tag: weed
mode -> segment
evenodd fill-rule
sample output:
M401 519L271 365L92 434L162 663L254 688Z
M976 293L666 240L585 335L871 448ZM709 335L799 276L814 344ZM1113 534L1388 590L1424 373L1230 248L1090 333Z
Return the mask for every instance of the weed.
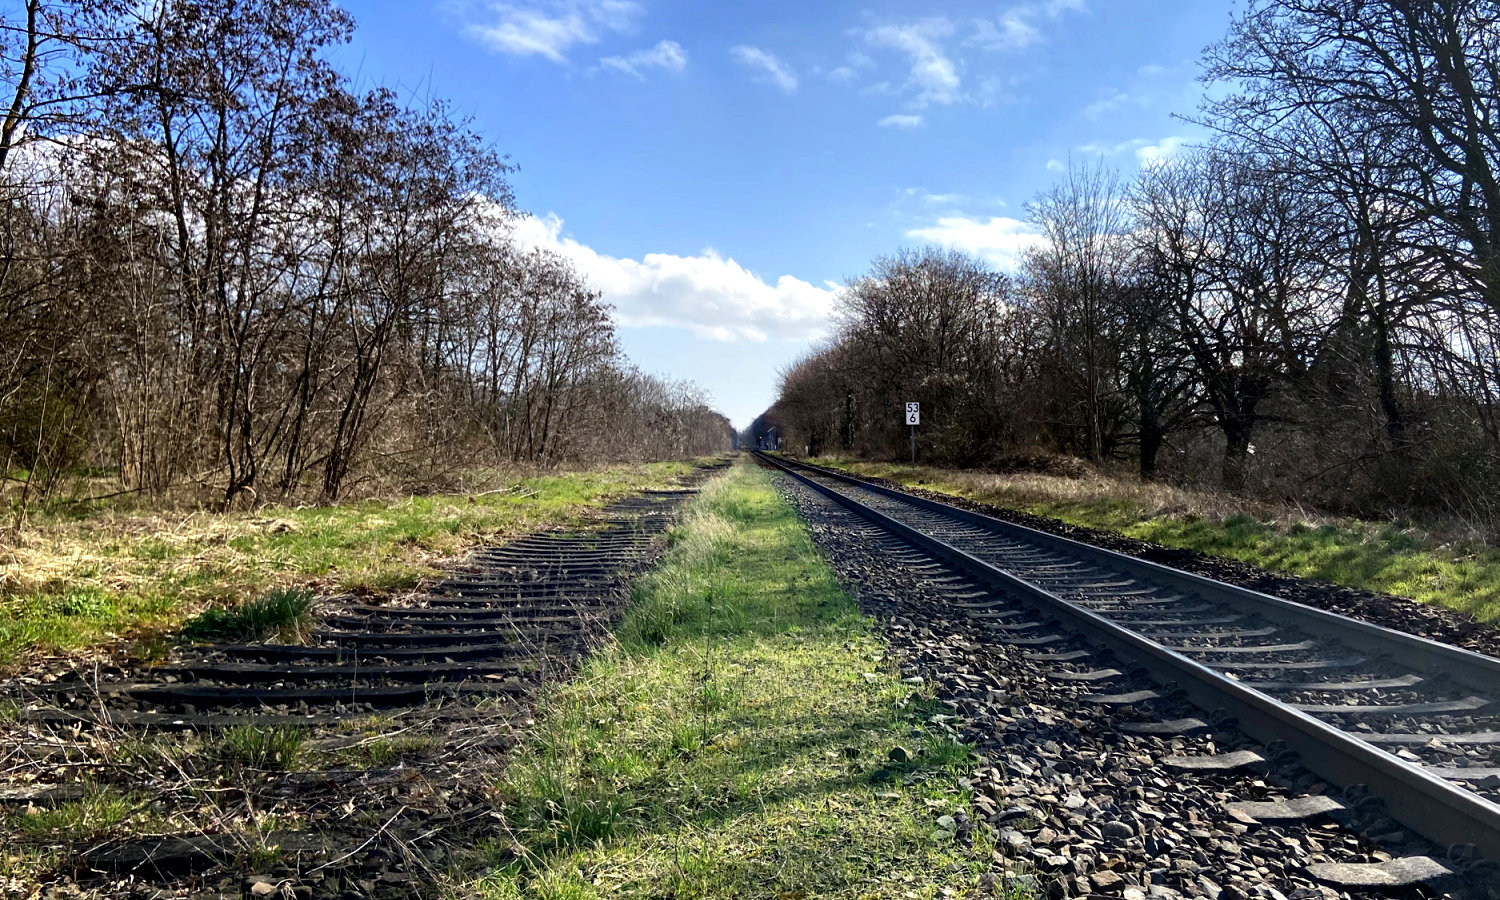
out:
M174 645L173 641L169 636L162 634L148 634L131 644L128 652L131 663L137 665L148 665L165 661L169 656Z
M337 727L340 732L358 732L377 733L393 727L396 720L394 716L389 714L372 714L364 716L343 718L339 720Z
M306 735L300 728L279 726L263 727L248 725L232 726L221 735L217 745L219 758L227 764L252 769L278 771L289 771L296 765Z
M252 871L258 871L279 861L283 855L280 845L258 843L239 854L239 861L243 868Z
M184 636L194 639L225 641L262 639L272 635L303 631L315 597L312 591L298 588L285 588L274 590L234 608L212 607L192 619L183 630Z
M84 797L48 808L29 808L15 815L12 820L17 832L33 839L46 839L50 841L73 841L90 839L104 834L127 819L137 803L129 797L105 787L92 786L87 789Z
M542 851L580 847L611 837L626 812L625 798L596 781L577 781L558 771L532 770L507 783L512 796L525 799L526 807L517 818L517 824L545 837L533 850Z
M356 763L371 767L384 767L400 761L415 758L432 750L437 742L433 737L424 735L399 735L391 737L376 737L362 742L346 749L344 755Z

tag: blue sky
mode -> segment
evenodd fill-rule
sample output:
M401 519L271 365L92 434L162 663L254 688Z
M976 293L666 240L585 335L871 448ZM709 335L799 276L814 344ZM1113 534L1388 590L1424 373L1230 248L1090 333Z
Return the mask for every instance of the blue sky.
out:
M693 0L434 0L428 3L345 0L359 30L340 55L360 81L448 99L521 168L514 180L519 205L534 215L517 232L523 240L565 252L616 307L622 344L641 368L698 382L740 427L774 400L776 373L827 331L836 284L865 270L873 257L907 245L935 243L968 250L1009 268L1034 235L1024 205L1068 164L1104 162L1126 171L1202 138L1200 130L1171 116L1192 111L1198 103L1197 60L1202 47L1224 35L1232 10L1231 0L1034 0L934 3Z

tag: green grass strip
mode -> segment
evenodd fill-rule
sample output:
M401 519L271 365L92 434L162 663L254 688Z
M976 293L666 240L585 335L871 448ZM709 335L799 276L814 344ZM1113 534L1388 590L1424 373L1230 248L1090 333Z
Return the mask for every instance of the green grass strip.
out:
M829 458L814 461L870 476L1054 518L1074 525L1116 532L1132 538L1242 561L1274 571L1400 596L1457 610L1489 623L1500 622L1500 550L1473 539L1443 539L1418 529L1393 523L1324 516L1311 517L1298 510L1254 506L1220 495L1206 495L1164 486L1104 478L1083 481L1038 475L1000 475Z
M640 582L616 644L590 659L576 678L543 698L530 737L514 754L498 787L509 832L485 846L494 867L475 888L482 897L554 900L611 897L695 898L928 897L973 886L988 864L989 848L964 849L954 838L952 814L969 810L968 794L957 781L971 766L969 750L923 725L940 708L883 663L885 647L819 556L794 511L775 494L765 472L743 463L709 485L692 503L663 563Z

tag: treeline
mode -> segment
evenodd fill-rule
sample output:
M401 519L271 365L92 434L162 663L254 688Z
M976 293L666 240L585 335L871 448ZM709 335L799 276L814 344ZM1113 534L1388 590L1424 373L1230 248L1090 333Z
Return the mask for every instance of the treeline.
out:
M933 249L900 251L844 285L837 334L783 374L780 399L755 428L779 427L789 448L899 457L907 450L902 402L923 403L922 449L928 460L1004 466L1030 454L1069 454L1103 464L1129 461L1142 477L1216 482L1230 489L1365 513L1440 512L1495 522L1500 518L1500 113L1500 7L1491 1L1259 0L1235 21L1226 39L1205 51L1204 72L1216 95L1198 114L1214 136L1204 147L1145 168L1129 182L1102 168L1075 168L1028 206L1044 237L1011 275L960 254Z
M24 0L24 9L0 22L7 111L0 134L0 483L24 503L55 492L81 471L153 495L192 485L229 503L307 496L337 499L367 474L423 483L435 470L507 461L533 464L706 454L728 448L730 427L692 386L644 375L627 363L615 340L610 309L562 257L516 245L509 163L442 101L407 101L390 89L360 90L331 63L330 51L351 38L353 21L328 0Z

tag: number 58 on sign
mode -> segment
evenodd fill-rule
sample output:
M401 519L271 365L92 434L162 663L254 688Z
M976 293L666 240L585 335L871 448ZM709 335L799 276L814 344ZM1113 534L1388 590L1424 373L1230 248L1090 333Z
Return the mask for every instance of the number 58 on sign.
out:
M906 424L912 426L920 425L920 404L916 402L909 402L905 404L905 412Z

